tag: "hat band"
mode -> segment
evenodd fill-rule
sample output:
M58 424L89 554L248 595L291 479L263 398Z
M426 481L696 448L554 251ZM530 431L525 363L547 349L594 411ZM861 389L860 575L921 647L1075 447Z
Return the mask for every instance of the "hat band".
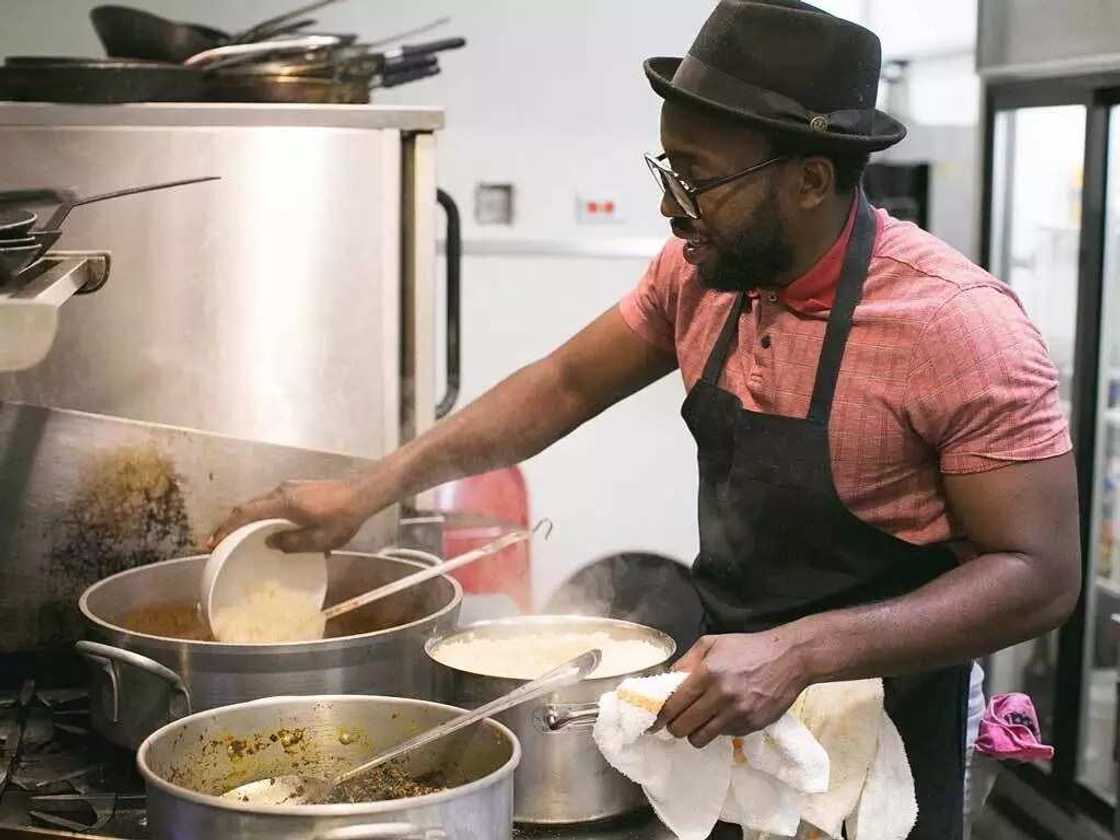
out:
M823 113L810 111L796 101L780 93L751 84L714 67L689 54L683 58L672 79L672 84L680 90L703 98L725 107L734 108L755 116L794 122L805 126L814 132L824 134L833 133L859 135L870 135L873 130L875 109L844 109Z

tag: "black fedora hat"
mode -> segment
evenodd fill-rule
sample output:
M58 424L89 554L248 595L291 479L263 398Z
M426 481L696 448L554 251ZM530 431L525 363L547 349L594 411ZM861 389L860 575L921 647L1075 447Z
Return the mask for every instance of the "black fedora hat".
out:
M657 57L648 59L643 66L651 85L660 96L705 107L770 132L806 139L815 147L855 152L881 151L903 139L907 131L900 122L875 108L881 64L881 48L878 36L863 27L796 0L721 0L698 34L686 57Z

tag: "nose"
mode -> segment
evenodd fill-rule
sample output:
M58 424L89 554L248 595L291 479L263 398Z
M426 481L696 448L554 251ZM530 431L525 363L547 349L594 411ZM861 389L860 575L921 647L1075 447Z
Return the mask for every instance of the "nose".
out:
M687 215L675 198L670 190L664 189L659 209L661 214L666 218L687 218Z

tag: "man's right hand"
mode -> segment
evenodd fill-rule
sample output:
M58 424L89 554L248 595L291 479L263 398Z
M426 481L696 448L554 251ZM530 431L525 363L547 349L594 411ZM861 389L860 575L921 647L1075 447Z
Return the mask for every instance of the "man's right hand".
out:
M322 480L318 481L287 481L268 493L233 509L224 521L209 538L207 548L211 551L226 535L240 527L255 521L277 518L287 519L299 525L299 529L277 534L270 538L269 545L284 552L325 552L342 547L351 540L369 515L362 511L357 487L349 481Z

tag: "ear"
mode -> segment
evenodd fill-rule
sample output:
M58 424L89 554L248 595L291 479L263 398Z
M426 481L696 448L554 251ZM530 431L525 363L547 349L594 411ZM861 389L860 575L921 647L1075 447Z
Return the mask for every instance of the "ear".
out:
M807 211L815 210L833 194L835 185L835 169L832 161L825 157L815 156L805 157L801 162L800 183L796 200L800 209Z

